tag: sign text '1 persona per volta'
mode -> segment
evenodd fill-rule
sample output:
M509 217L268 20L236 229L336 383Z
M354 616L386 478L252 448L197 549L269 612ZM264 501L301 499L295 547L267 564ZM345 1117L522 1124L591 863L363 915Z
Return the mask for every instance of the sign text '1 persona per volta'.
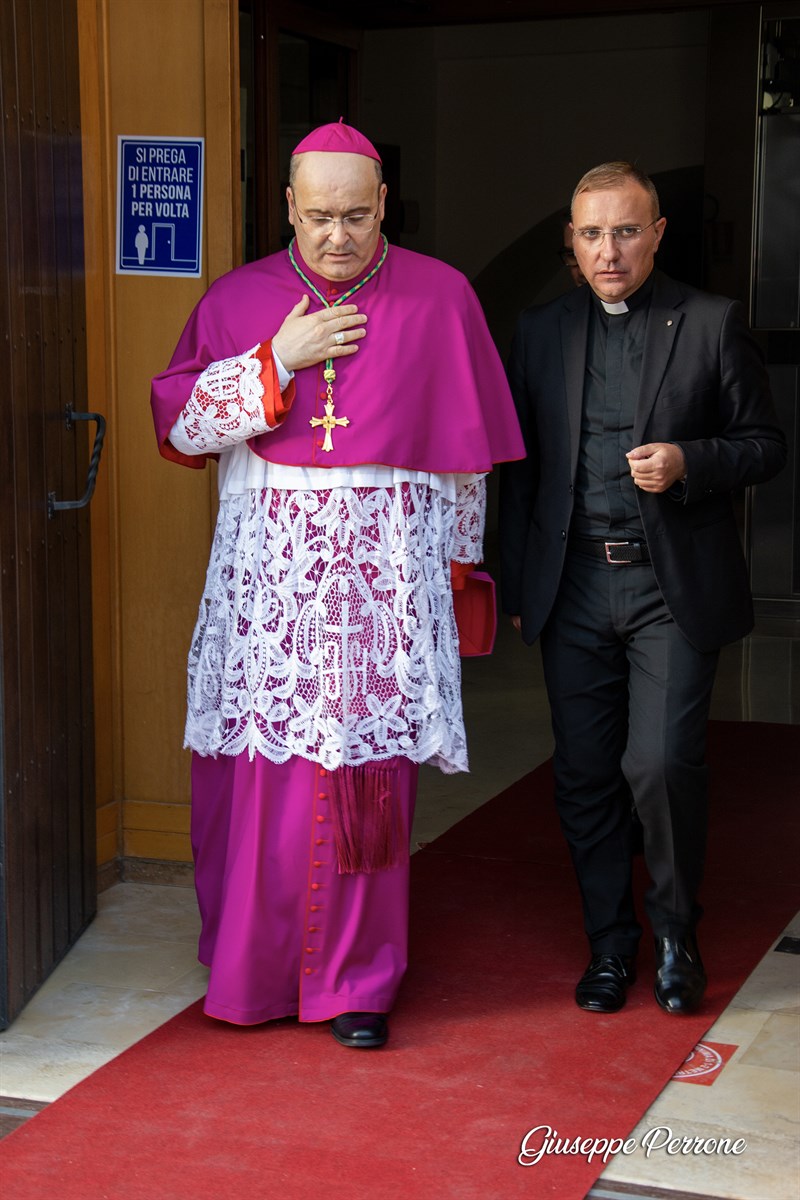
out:
M116 272L152 275L200 276L202 247L202 203L204 138L132 137L120 136L118 140L117 253Z

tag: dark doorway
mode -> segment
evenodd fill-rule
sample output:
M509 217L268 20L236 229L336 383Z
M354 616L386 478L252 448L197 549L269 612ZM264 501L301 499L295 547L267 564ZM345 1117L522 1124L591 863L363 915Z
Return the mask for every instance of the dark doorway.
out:
M313 127L343 118L347 123L355 120L357 63L356 58L361 39L359 31L340 29L296 11L292 5L270 6L263 0L241 0L239 11L241 103L241 170L243 234L242 261L250 261L288 245L292 231L287 219L284 193L287 185L291 150Z

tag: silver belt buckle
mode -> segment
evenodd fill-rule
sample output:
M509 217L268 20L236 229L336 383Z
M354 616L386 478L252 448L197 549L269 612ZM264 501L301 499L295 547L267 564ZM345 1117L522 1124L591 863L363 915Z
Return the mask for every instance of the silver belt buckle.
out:
M616 547L628 546L632 543L628 541L612 542L604 542L606 554L606 559L609 564L616 565L631 565L631 559L620 559L612 557L611 550Z

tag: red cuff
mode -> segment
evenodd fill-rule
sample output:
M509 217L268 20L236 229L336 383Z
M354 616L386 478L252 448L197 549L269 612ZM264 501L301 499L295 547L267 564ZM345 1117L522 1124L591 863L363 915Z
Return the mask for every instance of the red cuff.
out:
M295 386L294 379L290 380L285 392L281 393L278 375L271 349L271 339L261 344L255 353L262 365L260 377L263 388L263 404L265 419L270 428L278 427L289 413L295 397Z

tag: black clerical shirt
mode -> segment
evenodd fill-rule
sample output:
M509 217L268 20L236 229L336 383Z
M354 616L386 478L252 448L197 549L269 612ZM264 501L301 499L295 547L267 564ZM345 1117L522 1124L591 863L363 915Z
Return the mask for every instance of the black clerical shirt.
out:
M635 488L625 454L633 448L633 424L653 282L652 274L639 289L625 300L629 311L619 314L608 314L598 297L593 294L589 323L580 443L575 486L575 503L571 532L580 537L620 540L644 540L644 532L638 508Z

